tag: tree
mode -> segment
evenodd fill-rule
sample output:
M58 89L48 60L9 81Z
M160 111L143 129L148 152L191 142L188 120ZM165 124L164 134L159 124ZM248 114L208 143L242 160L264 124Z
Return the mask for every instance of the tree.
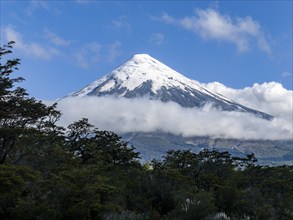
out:
M134 148L128 146L126 142L121 141L121 139L118 135L113 132L109 131L101 131L96 128L88 122L88 119L84 118L68 126L67 141L69 150L74 154L81 164L90 164L103 163L114 166L123 166L138 165L139 153L134 152Z
M97 148L101 150L102 154L103 154L102 157L105 163L110 164L112 164L115 168L116 166L120 167L139 166L140 166L138 160L140 157L138 152L134 152L135 148L133 147L129 147L127 142L125 142L121 141L121 137L120 137L115 133L111 131L97 131L95 137L97 145Z
M3 59L4 56L12 53L11 49L14 42L10 42L7 44L0 48L0 61L1 59L0 68L0 164L5 163L9 159L13 159L11 156L11 152L17 150L16 147L21 147L21 139L23 139L33 132L45 128L44 125L48 128L56 129L56 127L52 126L60 116L60 112L55 110L56 105L51 106L47 106L34 98L29 97L24 88L17 87L13 84L23 81L24 79L20 77L15 78L11 78L12 71L18 70L18 66L20 63L20 59L9 59L5 61ZM17 155L15 152L13 156Z

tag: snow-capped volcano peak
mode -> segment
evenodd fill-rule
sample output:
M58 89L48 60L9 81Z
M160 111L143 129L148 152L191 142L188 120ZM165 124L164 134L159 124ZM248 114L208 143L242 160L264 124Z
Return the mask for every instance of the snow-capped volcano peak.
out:
M133 58L129 60L123 65L117 69L116 75L120 77L120 73L125 74L129 77L126 84L126 80L124 83L127 88L132 89L140 85L144 82L151 80L152 85L151 90L154 94L163 87L161 86L170 87L174 86L183 89L192 82L190 80L159 61L152 57L147 54L138 54L133 56Z
M96 87L102 83L104 85L98 88L100 92L105 92L109 91L115 87L119 86L125 88L130 91L141 86L146 83L149 84L150 90L149 92L156 94L163 87L167 88L172 87L177 87L186 90L186 86L190 85L203 92L207 91L197 84L197 82L189 79L167 66L154 58L147 54L137 54L120 66L99 80L95 81L74 95L77 96L92 95L91 92L97 91ZM119 94L119 96L123 96L123 94ZM107 81L107 83L103 82Z
M148 54L135 54L131 59L131 60L135 60L139 62L140 61L144 62L146 60L156 60Z
M196 81L189 79L147 54L136 54L130 59L111 72L100 79L93 82L81 90L70 95L79 97L88 96L102 96L109 95L117 97L134 98L145 97L166 102L172 101L177 103L184 107L201 107L208 103L210 103L223 110L230 111L235 111L248 112L259 115L264 118L272 118L268 115L246 107L239 104L221 95L208 90L199 85Z

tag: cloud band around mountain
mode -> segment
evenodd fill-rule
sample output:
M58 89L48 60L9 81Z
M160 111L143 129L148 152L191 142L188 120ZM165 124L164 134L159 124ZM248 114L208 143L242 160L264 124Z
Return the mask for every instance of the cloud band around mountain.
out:
M84 117L89 118L90 122L100 129L105 130L111 130L118 133L133 132L144 132L161 131L187 137L194 136L209 136L213 138L259 139L268 139L273 140L288 139L292 139L292 118L275 117L271 122L246 113L221 111L208 104L199 109L191 108L184 108L173 102L165 103L158 101L141 98L137 99L117 98L109 97L84 97L80 98L72 97L61 100L58 104L58 108L62 111L63 115L62 119L60 123L65 126Z

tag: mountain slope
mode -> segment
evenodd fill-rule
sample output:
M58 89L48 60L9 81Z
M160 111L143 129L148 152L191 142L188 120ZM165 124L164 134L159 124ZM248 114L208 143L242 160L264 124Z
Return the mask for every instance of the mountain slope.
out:
M250 113L265 119L272 119L272 116L262 112L246 107L231 100L219 94L213 92L197 84L197 82L187 78L159 61L146 54L136 54L129 60L102 78L93 82L81 90L70 95L79 97L88 96L104 96L109 95L117 97L133 98L146 97L150 99L159 100L166 102L172 101L177 103L183 107L201 107L207 104L211 104L215 107L225 111L237 111Z
M199 136L195 137L184 137L168 133L158 132L134 132L123 134L123 140L127 141L130 145L135 146L136 150L141 153L142 161L149 161L153 159L161 159L164 154L169 150L191 150L194 152L198 152L204 149L216 149L220 151L229 151L234 156L241 157L245 157L246 154L254 153L260 164L267 165L282 165L284 164L293 165L293 140L268 140L230 139L202 137Z

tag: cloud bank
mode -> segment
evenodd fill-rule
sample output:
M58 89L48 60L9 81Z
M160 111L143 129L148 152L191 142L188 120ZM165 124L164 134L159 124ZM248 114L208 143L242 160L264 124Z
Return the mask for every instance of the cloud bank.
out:
M157 19L168 24L176 25L181 27L198 35L204 39L211 40L226 41L235 44L237 48L240 52L248 51L253 43L256 42L257 45L261 50L270 55L271 53L271 49L263 33L260 25L258 21L254 20L248 16L243 18L239 17L233 18L228 15L222 14L216 10L209 8L205 10L201 9L196 9L194 16L187 16L183 18L175 18L171 16L166 13L164 13Z
M288 104L290 94L292 98L292 91L286 90L276 83L268 83L260 85L256 84L251 88L246 88L242 90L235 90L226 87L218 83L212 83L207 86L216 90L220 90L224 93L236 96L239 95L239 100L246 101L250 106L255 105L259 105L258 109L267 108L273 113L279 116L270 121L264 120L256 117L249 114L237 112L224 112L217 109L210 105L207 105L200 109L188 108L184 108L173 102L163 103L160 101L144 99L145 98L133 99L106 97L97 97L67 98L63 99L58 102L58 107L64 114L60 123L65 126L83 117L89 118L90 122L100 129L105 130L111 130L118 133L131 132L144 132L161 131L183 136L187 137L192 136L209 136L213 138L262 139L276 140L293 138L292 123L292 116L289 118L290 102ZM276 105L277 103L284 104L278 108ZM281 103L285 100L287 103Z
M277 117L280 117L292 122L293 112L293 91L285 89L280 83L276 82L267 82L260 84L255 83L252 87L247 87L243 89L234 89L226 86L218 82L214 82L206 84L200 84L210 90L223 95L231 99L248 107L262 111Z

